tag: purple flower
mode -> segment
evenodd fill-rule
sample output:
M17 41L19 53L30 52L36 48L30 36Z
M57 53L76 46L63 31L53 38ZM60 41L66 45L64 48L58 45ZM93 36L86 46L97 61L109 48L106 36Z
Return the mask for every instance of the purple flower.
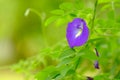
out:
M98 61L95 61L94 63L94 67L97 69L99 69L99 65Z
M75 18L72 22L68 23L67 31L66 35L69 46L72 48L76 46L81 46L86 43L87 39L88 41L89 34L89 30L86 23L83 19L77 18Z

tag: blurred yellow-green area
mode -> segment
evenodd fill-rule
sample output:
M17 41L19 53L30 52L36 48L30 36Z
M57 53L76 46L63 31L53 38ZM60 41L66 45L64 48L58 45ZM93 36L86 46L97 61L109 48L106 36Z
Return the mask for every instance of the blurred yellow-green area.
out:
M63 29L56 28L51 26L52 27L48 27L44 28L44 23L45 19L51 15L49 12L51 10L58 8L59 4L63 2L63 0L0 0L0 69L0 80L24 80L23 76L10 71L10 70L3 67L16 63L21 59L26 59L26 58L36 54L37 53L43 48L48 47L46 46L51 46L56 43L57 43L60 38L65 36L65 31L62 31L66 28L64 27L62 27ZM36 11L31 11L28 16L25 16L25 13L28 8L34 9ZM47 38L42 38L45 37ZM59 37L58 35L59 33Z
M17 63L21 60L25 60L32 56L36 55L37 54L43 49L54 46L56 44L65 39L67 23L66 25L58 27L52 24L45 26L45 22L47 18L48 18L53 15L50 12L51 10L58 9L60 4L64 2L73 2L76 0L0 0L0 80L25 80L25 75L21 73L17 73L8 68L10 66ZM111 47L112 51L114 51L109 55L113 55L116 47L118 50L118 45L115 43L119 43L120 45L120 39L117 35L117 37L113 39L113 41L115 48ZM81 0L79 1L83 1L87 7L93 8L95 0ZM102 53L102 50L107 49L106 53L110 53L108 52L107 51L110 51L105 47L109 48L109 46L103 44L102 46L104 49L100 49ZM102 13L98 13L98 17L106 17L106 14L102 14L108 11L106 11ZM118 60L118 64L120 62L118 58L117 53L116 55L112 57L116 59L113 60ZM94 73L88 71L88 72L84 74L90 74L94 75L95 72L92 72ZM120 11L119 10L116 10L116 15L118 15ZM111 46L113 45L108 42L106 38L106 44L107 43ZM116 32L112 32L119 35L120 34L117 30ZM48 62L51 61L52 61L50 57L50 60L48 55ZM83 67L87 67L87 63L84 64ZM101 21L98 20L98 22L102 25L103 25ZM112 30L108 30L110 31L106 31L106 32L111 33ZM98 33L102 33L102 31L98 30ZM98 12L99 11L99 7L103 6L101 4L98 8ZM120 20L119 16L117 16L119 20L118 19L118 23ZM109 61L114 63L114 61L111 60ZM31 75L31 80L33 80L33 78ZM106 54L105 54L103 55L108 56L110 56ZM101 25L94 24L97 25L98 27ZM109 37L108 39L108 41L110 41ZM111 14L107 15L110 16L111 16ZM91 35L92 37L95 35ZM101 44L101 42L97 44ZM95 71L98 73L100 72ZM92 14L88 15L91 16L91 15ZM118 41L116 40L119 39ZM104 0L100 0L102 1ZM109 0L105 0L107 1Z

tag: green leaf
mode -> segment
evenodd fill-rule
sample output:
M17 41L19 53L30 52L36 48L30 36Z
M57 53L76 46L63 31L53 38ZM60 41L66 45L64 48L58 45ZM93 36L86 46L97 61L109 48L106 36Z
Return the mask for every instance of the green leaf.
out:
M100 4L103 3L107 3L112 1L110 0L98 0L98 3Z
M100 38L95 38L88 40L88 42L86 43L89 43L99 41L104 40L104 38L102 38L98 37Z
M69 69L66 75L70 75L75 73L75 70L71 69Z
M70 57L62 59L60 63L59 62L58 67L64 65L66 65L70 63L75 59L73 58Z
M52 14L59 15L64 15L64 11L60 9L55 10L51 11Z
M36 74L35 78L38 80L46 80L46 79L49 75L51 73L54 71L56 71L56 68L53 66L49 66L47 67L41 71Z
M60 18L56 21L55 25L58 26L60 26L66 23L67 25L68 20L65 18Z
M82 57L86 58L90 60L96 60L97 58L96 54L92 51L90 50L85 51L85 54L82 55Z
M77 2L76 0L75 6L74 4L75 9L80 10L84 8L84 1L80 0L78 0Z
M64 50L63 50L60 56L60 59L64 59L70 57L74 57L75 55L75 51L73 49L69 48L68 48Z
M75 17L77 17L77 15L72 13L70 13L70 16Z
M66 3L62 3L59 7L61 8L59 9L67 10L68 11L73 9L73 4L68 2L64 2Z
M111 4L107 4L105 5L104 5L101 7L101 11L105 11L107 9L111 9L110 6L111 8Z
M45 26L47 26L53 22L60 17L58 16L53 16L49 18L45 21Z
M59 71L55 71L51 73L50 74L47 78L46 80L49 80L56 79L56 76L57 78L60 74L60 72Z
M54 51L51 51L49 55L54 59L57 59L58 58L61 51L56 51L58 50Z
M98 0L98 4L109 3L113 1L116 2L120 2L119 0Z
M60 77L63 78L67 75L68 71L72 69L73 65L66 65L61 68L60 69L61 73Z

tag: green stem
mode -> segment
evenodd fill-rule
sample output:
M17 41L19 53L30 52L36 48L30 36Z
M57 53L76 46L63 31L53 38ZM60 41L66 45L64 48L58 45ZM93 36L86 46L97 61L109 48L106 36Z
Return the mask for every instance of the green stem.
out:
M111 0L111 2L112 10L115 11L115 9L114 0Z
M28 16L30 12L34 12L39 18L41 21L41 27L42 25L41 30L42 33L41 34L43 38L43 40L45 44L46 47L47 45L47 40L46 39L44 30L43 25L43 19L40 13L40 12L37 11L37 10L30 8L28 8L25 13L25 14L23 15Z
M78 67L80 61L80 57L79 57L76 64L75 69L75 71Z
M23 15L28 16L30 12L34 12L35 14L39 16L40 20L42 16L41 15L37 10L30 8L28 8L25 13L25 14Z
M96 14L96 7L97 9L98 0L96 0L94 7L94 9L92 21L91 26L92 24L91 29L93 33L94 27L94 22Z
M114 0L111 0L111 3L112 9L114 13L114 20L116 18L115 11L115 7Z

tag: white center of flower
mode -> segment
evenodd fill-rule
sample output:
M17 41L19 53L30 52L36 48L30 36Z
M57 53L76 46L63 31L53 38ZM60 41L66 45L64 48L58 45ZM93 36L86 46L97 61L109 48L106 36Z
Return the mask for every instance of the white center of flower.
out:
M80 22L82 23L78 26L79 30L78 28L79 31L76 33L75 38L76 38L81 35L83 28L83 22Z
M80 29L75 36L75 38L76 38L81 35L82 31L82 29Z

